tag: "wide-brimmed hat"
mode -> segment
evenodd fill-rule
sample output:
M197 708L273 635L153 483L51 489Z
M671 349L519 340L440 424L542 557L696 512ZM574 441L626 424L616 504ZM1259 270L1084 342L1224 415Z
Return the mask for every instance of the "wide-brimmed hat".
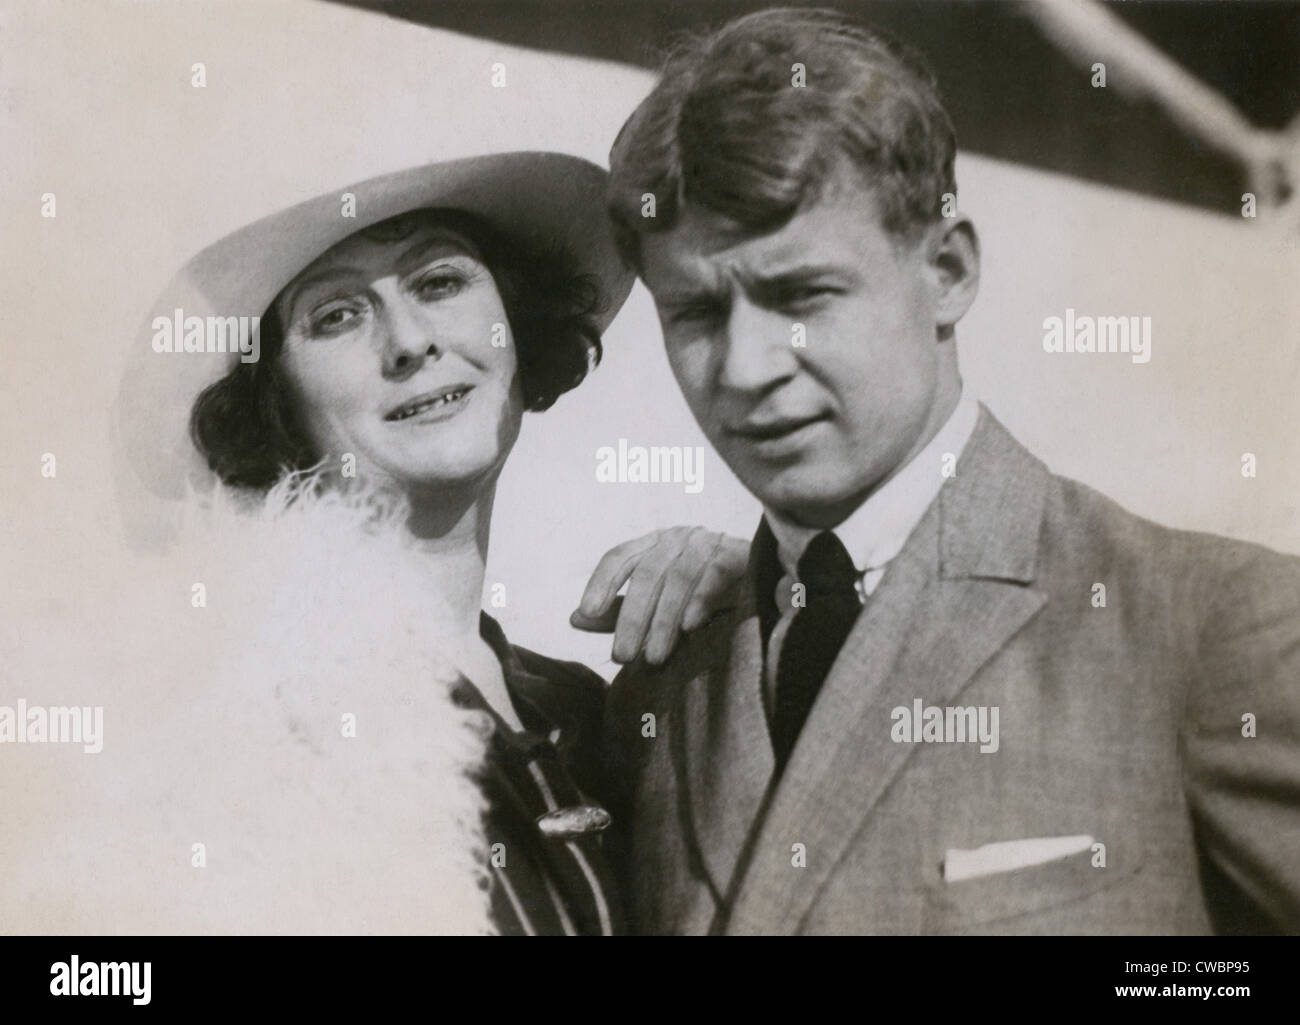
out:
M238 318L260 317L287 283L330 247L369 225L420 208L452 208L476 214L512 242L541 253L563 250L600 288L599 326L603 332L628 296L635 276L618 254L604 206L607 173L596 164L612 129L573 121L572 105L600 79L600 68L558 66L553 58L323 5L305 5L300 19L279 34L232 35L242 66L254 68L253 77L222 80L221 115L209 126L223 141L199 140L223 161L211 174L200 165L195 176L192 201L202 209L210 189L223 215L202 211L197 224L209 233L149 307L131 343L113 416L113 444L120 470L153 495L171 500L214 481L188 434L194 399L245 356L232 344ZM175 329L199 323L188 318L229 325L216 331L217 346L237 351L212 352L213 332L206 331L202 352L187 350ZM344 81L330 71L339 59L364 62ZM265 51L266 80L259 80L250 46ZM231 176L245 179L246 188L232 187Z
M192 258L163 292L139 334L124 376L118 419L121 443L129 460L152 490L166 497L177 497L206 473L185 429L193 404L203 389L227 373L238 361L258 355L249 339L253 317L260 317L285 285L322 253L355 232L396 215L420 208L450 208L476 214L518 245L544 255L562 252L573 261L572 271L588 276L600 286L600 308L594 319L603 332L630 292L634 276L616 251L603 206L606 172L588 161L556 152L507 152L460 158L413 168L343 186L259 220L209 246ZM189 352L184 339L186 324L203 324L203 337L191 339ZM345 203L355 216L342 216ZM159 423L173 428L160 434ZM221 322L209 328L209 317Z

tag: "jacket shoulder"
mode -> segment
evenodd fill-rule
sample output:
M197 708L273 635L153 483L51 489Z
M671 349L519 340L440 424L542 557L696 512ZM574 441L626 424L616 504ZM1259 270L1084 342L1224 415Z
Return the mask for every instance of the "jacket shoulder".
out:
M744 613L743 609L729 609L717 613L704 624L682 637L669 658L661 665L655 666L640 658L626 665L617 675L610 686L609 705L615 707L630 701L647 709L666 707L684 684L724 662L728 656L734 631Z
M1258 543L1202 531L1183 529L1162 525L1128 510L1113 499L1083 483L1050 472L1039 549L1043 552L1077 552L1099 565L1125 564L1160 578L1183 572L1190 583L1202 588L1200 606L1215 595L1202 590L1208 586L1220 589L1261 588L1300 597L1300 557L1273 550Z

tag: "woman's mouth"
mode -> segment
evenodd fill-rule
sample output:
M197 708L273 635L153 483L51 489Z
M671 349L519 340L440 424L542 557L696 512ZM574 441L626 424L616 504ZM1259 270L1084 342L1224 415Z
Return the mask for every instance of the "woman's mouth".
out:
M469 394L473 389L473 385L457 384L419 396L392 410L385 416L385 421L396 422L414 419L424 422L445 419L453 415L463 407Z

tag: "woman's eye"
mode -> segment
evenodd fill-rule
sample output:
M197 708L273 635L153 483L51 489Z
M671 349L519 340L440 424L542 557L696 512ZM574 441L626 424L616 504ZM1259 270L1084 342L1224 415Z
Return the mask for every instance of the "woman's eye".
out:
M327 307L311 317L311 329L313 334L328 334L337 332L347 327L360 315L360 311L352 306L343 305L341 306Z
M416 286L416 292L422 299L431 300L449 297L458 293L464 285L464 277L458 273L443 271L427 275L419 280Z

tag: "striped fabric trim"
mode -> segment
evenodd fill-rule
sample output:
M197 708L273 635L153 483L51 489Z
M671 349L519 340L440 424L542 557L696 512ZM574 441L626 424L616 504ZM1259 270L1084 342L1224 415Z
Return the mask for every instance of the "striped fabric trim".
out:
M622 910L611 869L606 862L600 834L561 838L545 836L537 821L548 813L591 803L575 780L591 768L579 760L586 752L593 717L598 720L604 685L598 678L583 679L581 666L557 662L509 645L498 624L484 613L480 623L482 635L500 659L509 696L526 728L515 732L491 707L469 680L462 678L456 692L458 703L486 711L493 719L494 729L482 784L489 804L484 823L488 839L492 907L498 931L507 935L615 935L623 930Z
M499 885L509 901L512 910L521 929L525 935L532 936L537 934L517 894L504 872L495 876L494 885Z
M599 917L602 935L613 935L613 923L601 884L587 859L574 841L565 841L565 848L578 865L587 883ZM560 807L547 783L544 772L537 762L530 762L528 767L547 806L547 811L553 811Z
M550 935L616 934L616 922L605 889L612 884L595 865L584 846L597 840L545 840L536 829L535 820L539 815L583 800L578 790L565 778L561 767L543 765L536 757L526 761L527 772L510 773L501 764L493 765L487 785L490 797L501 804L488 814L488 844L502 843L505 847L505 868L493 866L492 876L494 888L493 903L500 931L505 934Z

